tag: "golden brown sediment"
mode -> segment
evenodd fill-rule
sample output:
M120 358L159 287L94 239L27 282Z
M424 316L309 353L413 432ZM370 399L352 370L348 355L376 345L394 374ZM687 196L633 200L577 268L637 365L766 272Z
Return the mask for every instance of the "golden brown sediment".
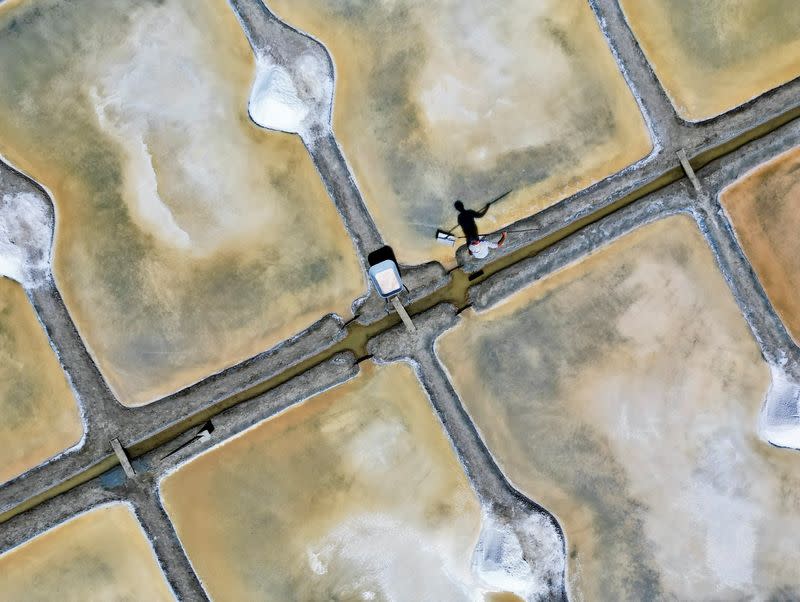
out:
M131 509L126 504L116 503L96 508L60 524L0 556L0 596L5 600L31 600L73 602L121 600L139 600L151 602L176 600L159 566L151 546Z
M453 202L459 198L475 210L500 193L514 189L514 194L495 206L480 223L485 232L534 213L648 155L652 145L646 125L608 47L589 4L581 0L507 1L500 12L494 4L470 0L369 2L356 5L328 0L272 0L268 4L283 20L323 41L337 66L333 125L372 215L401 260L412 263L434 259L453 263L452 250L435 243L434 232L457 223Z
M0 277L0 418L0 483L7 481L78 443L82 437L83 426L76 400L50 343L21 285L9 279Z
M795 342L800 343L800 235L800 148L796 148L782 154L755 169L725 189L720 196L720 200L733 226L736 235L770 301Z
M56 205L57 222L53 270L67 307L100 370L122 403L132 406L146 404L267 349L332 311L347 316L352 299L362 293L365 285L353 246L299 137L259 129L247 118L247 99L255 69L252 52L227 1L196 3L189 0L154 2L31 0L0 6L0 153L49 189Z
M702 121L722 114L800 75L800 13L794 0L714 0L675 2L668 0L619 0L627 19L641 47L680 116L689 121Z
M554 513L566 533L569 589L574 600L733 599L795 593L799 551L793 543L800 535L800 470L794 452L774 448L757 437L758 414L769 383L769 370L702 236L691 218L678 215L644 226L514 295L501 305L484 313L464 312L461 324L442 338L437 348L461 397L502 469L517 487Z
M515 594L504 592L497 593L493 592L486 595L485 600L487 602L523 602L523 599Z
M301 403L186 463L160 483L162 499L184 547L210 595L216 599L302 600L355 599L394 600L465 600L483 596L470 570L470 559L482 520L478 502L411 368L404 364L378 366L362 364L363 375Z

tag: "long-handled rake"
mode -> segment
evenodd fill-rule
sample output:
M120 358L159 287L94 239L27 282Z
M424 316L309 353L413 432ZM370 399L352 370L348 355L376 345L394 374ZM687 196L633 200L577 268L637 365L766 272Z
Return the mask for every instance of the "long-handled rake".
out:
M452 232L458 227L458 223L448 230L437 229L436 234L436 240L442 244L453 246L458 238L465 238L455 236ZM490 201L479 211L482 212L486 210L492 205L509 195L514 190L509 190Z
M457 240L467 238L464 236L456 236L453 232L458 226L457 224L447 231L441 229L437 229L436 234L436 240L441 244L449 246L454 246ZM503 199L513 191L509 190L487 203L481 210L481 213L492 205ZM534 228L532 229L508 230L509 233L535 231L539 229Z

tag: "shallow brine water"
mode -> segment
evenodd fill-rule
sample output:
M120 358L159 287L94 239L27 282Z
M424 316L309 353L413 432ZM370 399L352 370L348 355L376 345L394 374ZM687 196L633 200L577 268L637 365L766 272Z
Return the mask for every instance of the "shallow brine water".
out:
M800 184L800 148L795 148L762 165L727 188L720 196L720 200L731 221L736 235L777 313L796 342L800 345L800 300L797 295L800 288Z
M247 99L255 68L251 51L228 2L88 0L19 0L0 4L0 153L51 190L56 205L57 225L53 268L58 286L84 340L114 392L126 406L145 404L264 350L332 311L345 315L365 285L351 242L299 137L261 130L247 119Z
M79 442L84 431L77 403L64 373L44 331L21 285L9 279L0 277L0 443L0 484L30 469Z
M195 458L161 481L162 498L186 551L212 598L220 600L482 600L487 588L471 570L471 555L480 530L481 516L479 504L412 369L404 364L379 367L363 365L363 373L353 380L306 401Z
M453 262L453 250L435 243L435 229L456 224L455 199L475 209L509 189L515 193L494 207L481 226L487 231L536 212L646 156L653 146L640 111L618 68L589 4L583 0L510 0L498 5L474 0L368 2L328 0L269 0L266 4L287 22L325 43L337 68L333 126L376 223L404 262L418 262L434 259Z
M11 601L47 601L82 602L89 601L132 600L153 602L175 600L142 528L128 505L120 503L113 503L90 510L53 528L0 556L0 598Z
M769 383L769 371L705 241L691 218L679 215L647 225L514 295L502 305L480 314L465 311L461 324L441 339L437 348L468 410L506 474L523 491L555 514L566 533L569 562L568 580L572 597L578 600L670 600L793 599L800 596L797 568L800 558L800 465L796 452L774 448L757 437L758 414Z
M701 121L724 113L769 90L800 76L800 11L795 0L697 0L677 2L669 0L619 0L629 23L661 83L681 116L689 121Z

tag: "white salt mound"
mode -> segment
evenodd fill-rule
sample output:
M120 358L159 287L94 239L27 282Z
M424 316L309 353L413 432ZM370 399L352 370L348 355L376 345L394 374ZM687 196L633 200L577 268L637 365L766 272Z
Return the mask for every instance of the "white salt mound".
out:
M301 133L303 121L309 113L309 109L299 97L295 86L290 76L284 68L275 65L259 64L256 79L253 86L248 107L249 113L254 122L265 128L292 133Z
M766 398L760 419L759 431L762 438L776 446L789 448L800 449L800 384L790 380L782 369L772 366L771 371L772 380Z
M511 592L526 600L541 599L550 594L550 580L563 574L564 562L562 541L550 522L543 515L533 515L518 524L516 530L512 525L499 522L493 515L486 513L483 518L481 532L472 559L473 571L477 578L492 590Z
M0 201L0 275L10 278L24 285L34 284L35 280L48 269L50 260L51 232L51 224L47 209L43 204L42 200L32 193L5 194Z

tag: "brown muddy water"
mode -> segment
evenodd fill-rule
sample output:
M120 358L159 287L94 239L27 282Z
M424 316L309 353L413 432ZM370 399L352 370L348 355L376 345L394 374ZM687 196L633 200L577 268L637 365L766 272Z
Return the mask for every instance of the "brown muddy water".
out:
M773 159L749 173L723 191L720 196L720 201L733 226L736 235L770 301L794 340L800 345L800 300L797 295L800 290L800 185L800 148L795 148Z
M517 487L556 515L567 537L569 589L574 600L785 600L800 598L800 546L800 457L793 451L772 447L757 437L758 416L770 374L708 247L692 219L677 215L641 228L514 295L503 304L484 313L464 312L462 322L439 341L438 350L466 407L505 473Z
M161 497L181 540L208 593L217 600L482 600L486 591L471 572L471 555L480 530L481 511L477 500L413 371L405 363L381 367L362 364L363 373L353 380L306 401L191 460L161 481Z
M435 243L435 230L456 224L455 199L475 209L509 189L516 193L494 207L481 224L487 231L536 212L648 155L653 145L637 105L618 68L588 3L583 0L509 0L498 11L496 4L472 0L366 2L330 0L269 0L266 4L284 20L325 43L337 67L333 125L372 215L402 261L419 262L434 259L453 262L453 250Z
M79 443L83 433L83 426L76 400L48 339L21 285L9 279L0 277L0 418L0 484Z
M0 153L48 188L55 199L57 222L53 269L58 286L85 342L116 395L125 405L143 405L263 351L331 311L348 316L350 302L366 288L352 244L299 137L260 130L247 118L247 100L255 68L251 50L227 1L194 2L190 0L16 0L0 6Z
M159 566L151 546L130 507L120 502L96 508L69 520L43 533L0 556L0 597L7 601L76 602L101 602L131 600L152 602L176 600Z
M767 91L800 76L800 13L796 0L697 0L678 2L670 0L619 0L627 19L639 43L680 116L689 121L700 121L722 114Z

